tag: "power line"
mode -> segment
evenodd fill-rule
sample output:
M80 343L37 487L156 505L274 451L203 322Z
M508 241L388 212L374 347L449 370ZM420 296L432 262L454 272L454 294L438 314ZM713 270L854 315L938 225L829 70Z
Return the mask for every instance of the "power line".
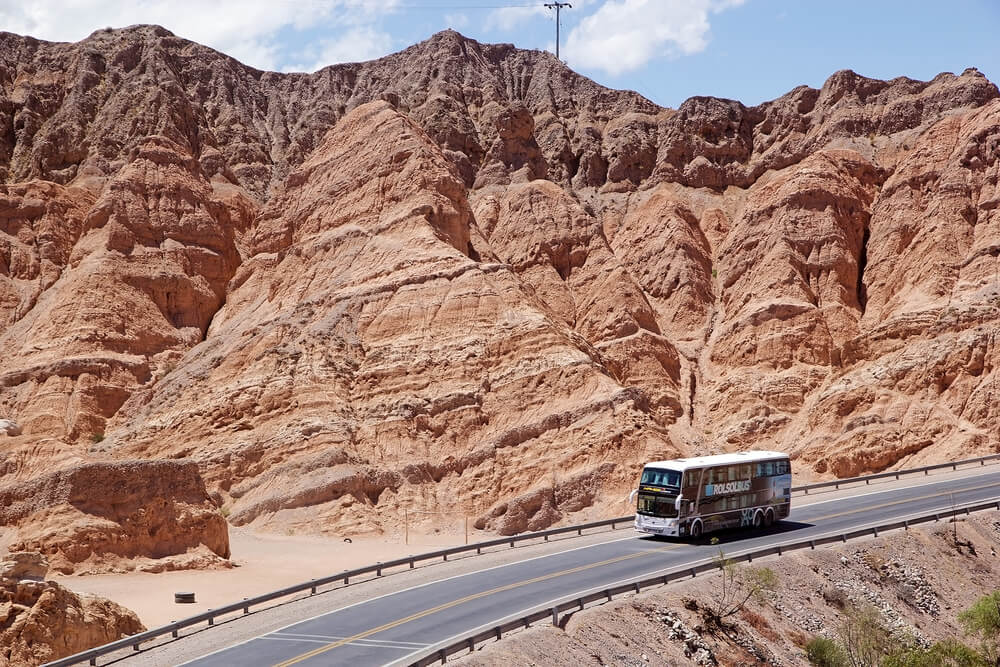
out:
M555 42L556 51L555 55L559 60L560 36L560 13L563 8L572 8L572 5L568 2L564 2L554 1L556 2L545 3L544 6L550 9L555 9L556 13L556 44Z

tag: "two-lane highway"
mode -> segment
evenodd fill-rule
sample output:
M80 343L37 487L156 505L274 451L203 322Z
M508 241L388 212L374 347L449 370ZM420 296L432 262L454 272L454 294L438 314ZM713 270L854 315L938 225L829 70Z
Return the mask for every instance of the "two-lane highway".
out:
M617 540L556 553L413 587L308 619L186 663L206 667L238 665L380 665L393 662L433 644L523 610L585 590L688 565L712 557L719 549L711 545L670 542L633 535ZM794 498L791 517L768 531L720 534L725 549L732 551L748 549L771 543L846 531L949 508L954 505L1000 498L1000 470L957 479L912 481L912 486L876 491L863 486L855 496L797 506Z

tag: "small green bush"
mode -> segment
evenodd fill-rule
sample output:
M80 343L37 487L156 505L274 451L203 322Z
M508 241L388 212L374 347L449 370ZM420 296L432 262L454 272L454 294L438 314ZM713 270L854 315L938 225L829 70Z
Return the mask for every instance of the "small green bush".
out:
M847 657L843 649L834 641L826 637L816 636L806 646L806 654L807 658L811 664L821 667L846 667L848 663Z
M94 433L91 438L93 443L99 443L103 441L104 439L104 434L102 433Z

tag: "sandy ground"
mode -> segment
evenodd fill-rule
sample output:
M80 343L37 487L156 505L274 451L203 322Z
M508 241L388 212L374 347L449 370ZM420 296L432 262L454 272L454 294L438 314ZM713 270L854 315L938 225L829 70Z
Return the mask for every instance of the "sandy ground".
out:
M191 570L157 573L135 573L74 576L50 575L52 579L77 592L92 593L108 598L136 612L148 629L242 599L344 570L465 543L464 531L456 531L411 535L409 545L401 538L352 538L352 542L315 536L293 536L257 533L243 528L230 527L230 535L233 569ZM174 591L195 592L197 601L193 604L174 603ZM470 534L470 541L489 538Z
M344 570L465 543L466 539L463 525L459 522L436 531L428 525L411 530L407 539L402 534L368 538L354 537L349 544L338 538L259 533L244 528L230 527L233 569L93 575L49 576L71 590L103 596L135 611L146 626L152 628L245 598ZM815 492L807 496L795 495L793 505L832 501L843 497L920 484L929 479L936 481L965 478L990 469L977 466L964 470L933 473L930 477L912 476L865 485L856 485L837 491ZM172 595L177 591L195 592L196 604L176 604ZM473 542L491 539L493 535L470 529L468 540ZM607 539L620 539L624 533L607 531ZM571 548L572 538L562 548Z

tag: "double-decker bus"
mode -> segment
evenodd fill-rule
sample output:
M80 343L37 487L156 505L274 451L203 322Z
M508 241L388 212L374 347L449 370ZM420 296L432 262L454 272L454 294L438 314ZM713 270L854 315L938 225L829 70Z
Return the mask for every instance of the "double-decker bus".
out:
M785 453L766 451L747 451L736 453L652 462L644 467L638 489L632 493L637 496L635 527L637 531L666 536L687 536L698 538L707 533L726 528L745 526L761 528L789 515L791 478L789 457Z

